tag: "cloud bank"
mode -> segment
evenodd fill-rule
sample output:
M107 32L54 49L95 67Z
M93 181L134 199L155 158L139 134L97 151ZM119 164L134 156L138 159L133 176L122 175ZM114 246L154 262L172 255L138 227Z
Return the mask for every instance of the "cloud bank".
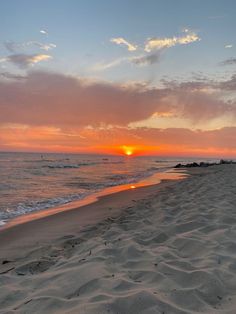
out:
M81 79L61 74L35 71L29 73L24 79L14 80L4 80L0 81L0 109L1 113L0 118L0 123L16 123L32 125L65 126L65 125L88 126L113 125L127 126L131 123L147 119L157 112L160 115L169 113L175 116L192 121L192 123L205 122L206 124L208 120L229 115L232 119L236 119L236 110L235 103L225 101L218 96L221 89L223 92L235 90L236 84L236 78L232 77L230 80L221 82L216 84L217 91L209 93L209 85L204 90L203 86L193 82L179 84L168 82L163 88L153 87L149 88L147 85L135 84L113 84L105 82L91 81L85 79ZM20 58L17 62L28 64L29 61Z

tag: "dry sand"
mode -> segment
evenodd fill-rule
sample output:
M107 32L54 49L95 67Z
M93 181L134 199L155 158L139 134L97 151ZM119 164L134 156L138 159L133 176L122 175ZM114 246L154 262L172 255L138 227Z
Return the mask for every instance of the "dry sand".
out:
M160 185L119 193L103 198L99 202L83 207L85 212L103 208L96 224L85 227L77 221L79 211L70 211L13 227L0 233L0 305L1 313L45 313L114 314L163 313L167 314L178 313L236 313L236 165L221 165L203 169L191 170L192 176L184 180L176 182L165 182Z

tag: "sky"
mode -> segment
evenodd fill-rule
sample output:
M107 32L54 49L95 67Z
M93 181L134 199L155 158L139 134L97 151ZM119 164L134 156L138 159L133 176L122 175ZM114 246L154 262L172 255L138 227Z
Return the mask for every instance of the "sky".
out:
M182 0L176 1L164 0L124 0L120 1L108 0L46 0L7 0L0 3L0 151L70 152L75 153L95 153L176 156L236 157L236 2L232 0Z

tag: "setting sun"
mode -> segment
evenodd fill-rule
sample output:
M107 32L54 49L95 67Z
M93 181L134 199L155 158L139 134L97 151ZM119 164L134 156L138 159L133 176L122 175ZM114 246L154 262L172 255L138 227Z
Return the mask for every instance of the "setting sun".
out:
M129 156L133 154L134 153L130 150L126 150L128 151L125 151L125 154Z
M129 156L133 155L134 151L134 148L129 146L122 146L123 151L125 155Z

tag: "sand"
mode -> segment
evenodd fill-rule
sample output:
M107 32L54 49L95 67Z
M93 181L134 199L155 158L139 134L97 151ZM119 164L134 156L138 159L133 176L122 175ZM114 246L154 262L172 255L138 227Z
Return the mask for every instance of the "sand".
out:
M83 223L78 223L78 211L69 211L16 226L0 232L0 305L1 313L61 313L100 314L177 313L236 313L236 165L222 165L201 169L191 169L191 177L177 182L164 182L159 185L119 193L105 197L95 203L83 207L84 215L100 208L100 214L89 223L84 217Z

